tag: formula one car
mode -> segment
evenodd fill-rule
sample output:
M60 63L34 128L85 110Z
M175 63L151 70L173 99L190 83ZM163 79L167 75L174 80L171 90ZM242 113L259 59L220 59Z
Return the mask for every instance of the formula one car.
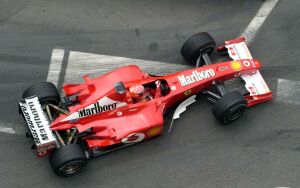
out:
M162 134L164 125L164 116L167 110L178 104L172 119L177 119L181 113L185 111L187 106L194 102L196 94L201 94L214 103L212 113L217 120L226 125L238 119L244 112L246 108L272 99L272 94L260 73L261 64L259 60L253 59L242 37L226 41L224 45L218 47L217 51L231 59L228 61L212 64L209 56L215 48L216 44L213 38L207 33L199 33L188 39L182 46L181 53L185 60L195 65L195 68L163 76L156 76L145 73L135 65L125 66L93 79L88 76L83 76L84 82L79 84L67 84L63 86L64 95L62 99L57 89L52 83L46 82L37 83L24 91L22 98L19 102L19 109L25 120L29 129L27 136L32 137L34 141L33 149L36 149L39 157L50 155L50 164L56 174L60 176L70 176L80 171L86 164L88 159L137 143ZM231 92L226 90L223 84L225 80L236 78L243 79L248 93L244 95L236 91Z

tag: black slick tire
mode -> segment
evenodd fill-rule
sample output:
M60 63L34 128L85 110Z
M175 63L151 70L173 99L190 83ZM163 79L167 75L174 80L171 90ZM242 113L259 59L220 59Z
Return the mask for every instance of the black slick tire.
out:
M70 144L68 145L62 146L59 148L54 149L50 156L50 164L56 175L66 177L71 176L78 173L86 164L87 162L87 158L80 144Z
M41 104L49 103L57 105L60 103L60 96L58 91L56 87L53 83L47 82L41 82L31 86L24 91L22 97L23 99L29 97L36 95L38 97Z
M183 45L181 49L181 54L186 61L194 65L196 65L196 62L201 53L206 53L209 55L212 53L216 46L215 40L212 37L212 36L205 32L201 32L201 33L196 34L189 38Z
M247 103L243 96L238 92L234 91L235 92L231 92L227 93L218 100L213 106L212 112L215 118L220 122L224 124L228 124L233 122L239 118L240 117L241 117L245 110L247 105Z

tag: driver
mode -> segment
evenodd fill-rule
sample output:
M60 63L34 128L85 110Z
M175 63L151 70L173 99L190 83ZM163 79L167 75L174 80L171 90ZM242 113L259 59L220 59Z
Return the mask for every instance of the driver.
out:
M137 85L133 85L129 88L129 92L131 96L133 99L134 103L141 102L145 102L153 99L153 97L151 93L147 89L146 90L144 86L140 84L135 84ZM156 86L155 98L160 97L161 95L160 81L157 81L155 82Z

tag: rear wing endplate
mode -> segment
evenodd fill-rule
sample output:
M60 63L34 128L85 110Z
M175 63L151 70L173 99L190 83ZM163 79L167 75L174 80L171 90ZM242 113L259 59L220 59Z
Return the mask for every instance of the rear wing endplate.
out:
M38 155L41 156L45 155L51 149L55 147L56 147L56 141L55 137L50 129L50 124L48 119L40 104L37 96L32 96L19 101L19 105L23 114L24 118L33 138L38 152Z

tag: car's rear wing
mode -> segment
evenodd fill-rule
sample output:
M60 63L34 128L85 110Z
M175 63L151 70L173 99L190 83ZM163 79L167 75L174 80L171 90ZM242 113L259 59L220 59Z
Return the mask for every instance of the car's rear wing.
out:
M262 76L259 70L256 70L256 71L250 74L242 74L241 77L245 82L245 86L249 93L249 95L244 97L248 100L248 106L252 106L258 103L273 99L272 98L272 93L269 88ZM251 54L245 42L245 37L241 37L236 39L225 41L225 44L217 48L218 51L225 51L227 50L228 55L235 61L243 60L243 66L251 66L253 63L253 59Z
M19 105L22 113L31 135L34 140L38 154L40 157L45 155L52 149L56 147L56 138L53 134L50 128L50 124L48 119L40 104L37 96L33 96L21 100L19 101Z

